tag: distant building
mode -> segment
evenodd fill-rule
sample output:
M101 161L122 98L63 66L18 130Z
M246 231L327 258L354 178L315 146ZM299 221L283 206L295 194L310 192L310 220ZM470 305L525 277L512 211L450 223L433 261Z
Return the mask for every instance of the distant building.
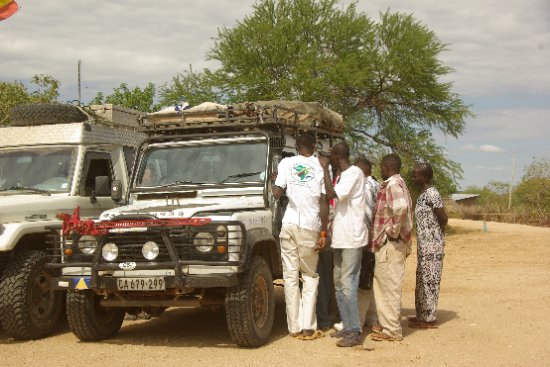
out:
M481 195L477 194L462 194L458 193L456 194L451 194L451 198L454 202L460 206L470 206L474 204L479 196Z

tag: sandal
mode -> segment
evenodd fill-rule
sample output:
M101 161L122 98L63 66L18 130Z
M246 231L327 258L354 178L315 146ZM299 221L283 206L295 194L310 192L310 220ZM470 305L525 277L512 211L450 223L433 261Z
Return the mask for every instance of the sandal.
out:
M384 333L374 333L372 334L371 335L371 339L375 341L399 341L402 339L400 338L391 336Z
M302 340L312 340L323 337L326 335L320 330L305 330L302 332L302 336L299 338Z
M374 325L371 327L371 331L375 333L382 333L383 329L383 327L381 325L377 324L378 325Z
M301 339L301 338L303 334L302 333L302 331L298 332L288 334L291 336L291 337Z

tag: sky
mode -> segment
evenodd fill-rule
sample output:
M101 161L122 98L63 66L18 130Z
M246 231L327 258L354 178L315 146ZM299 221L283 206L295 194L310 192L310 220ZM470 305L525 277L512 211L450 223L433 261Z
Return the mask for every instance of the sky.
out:
M452 1L430 0L358 0L357 7L375 20L386 10L411 14L435 33L449 49L440 55L443 62L455 70L445 80L453 83L453 90L470 106L474 116L467 119L464 134L457 139L435 133L436 139L445 148L449 158L461 164L464 174L459 183L461 187L482 186L492 180L518 183L524 169L535 157L550 159L550 0L470 0ZM252 12L253 0L210 0L192 1L170 0L58 0L54 1L16 0L20 6L20 11L0 24L0 80L28 82L34 74L49 74L61 82L61 101L77 100L77 62L82 59L82 102L90 101L99 91L109 94L122 83L143 87L150 81L159 86L170 81L172 77L192 66L194 70L217 67L216 61L208 61L206 56L220 27L233 27L241 19ZM352 2L343 0L342 7Z

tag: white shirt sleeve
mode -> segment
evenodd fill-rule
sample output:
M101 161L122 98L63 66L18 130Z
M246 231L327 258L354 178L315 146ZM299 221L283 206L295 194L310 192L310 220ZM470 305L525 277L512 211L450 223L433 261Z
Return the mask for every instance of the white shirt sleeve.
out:
M274 185L283 188L281 189L285 189L287 185L287 179L288 169L286 168L288 160L289 159L285 158L280 161L280 162L278 166L278 173Z
M353 169L352 170L353 165L345 171L340 175L340 181L335 185L334 189L337 196L339 200L346 199L350 197L355 193L353 191L357 184L357 182L360 177L359 175L362 175L362 171Z

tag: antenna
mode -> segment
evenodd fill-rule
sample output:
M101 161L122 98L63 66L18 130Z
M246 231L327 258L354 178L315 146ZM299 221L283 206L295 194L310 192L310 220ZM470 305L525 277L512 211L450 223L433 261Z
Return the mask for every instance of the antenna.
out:
M78 106L81 106L81 60L78 60Z

